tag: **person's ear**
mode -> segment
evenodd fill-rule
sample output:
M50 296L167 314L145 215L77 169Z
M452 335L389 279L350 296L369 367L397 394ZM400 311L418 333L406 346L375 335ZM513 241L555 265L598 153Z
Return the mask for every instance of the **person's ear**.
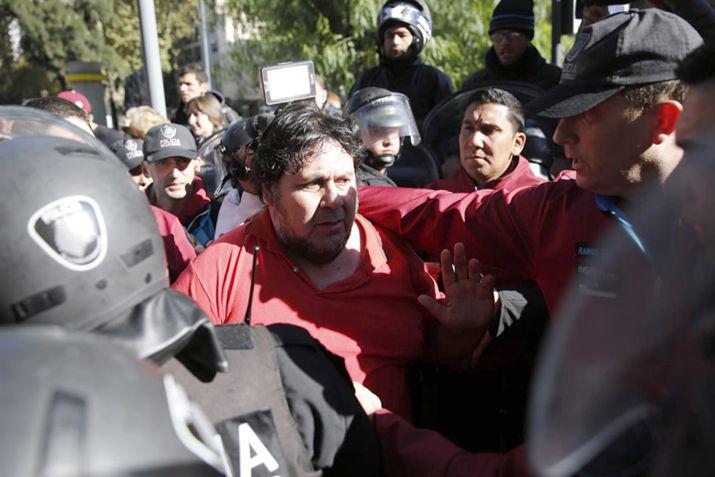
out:
M142 174L146 177L151 177L149 172L149 168L148 161L146 160L142 160L141 164L141 168Z
M517 132L514 138L511 152L513 156L519 156L523 150L525 146L527 139L525 133L521 132Z
M660 103L656 106L655 113L655 123L652 129L652 139L653 144L661 144L674 134L678 120L682 113L683 108L680 102L673 100L668 100Z
M261 193L263 202L268 206L275 206L274 195L270 185L266 184L261 184Z

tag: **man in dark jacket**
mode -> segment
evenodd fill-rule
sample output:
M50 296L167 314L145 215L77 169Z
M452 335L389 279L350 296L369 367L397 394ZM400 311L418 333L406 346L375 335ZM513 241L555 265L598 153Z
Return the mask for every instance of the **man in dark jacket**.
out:
M524 81L535 85L545 90L549 89L558 84L561 74L561 69L554 65L548 64L535 47L531 44L534 34L533 0L503 0L496 6L490 21L489 34L492 41L492 46L488 51L485 57L485 67L471 75L463 84L461 90L468 90L476 87L481 83L503 80Z
M430 11L423 0L403 1L388 0L383 6L378 17L377 41L380 58L380 64L363 72L357 79L350 92L350 96L360 89L371 86L379 87L404 94L409 98L411 109L419 126L433 107L452 92L451 82L446 74L435 67L423 64L418 56L431 36L432 25Z
M207 93L213 94L217 99L221 105L221 111L229 124L240 119L238 113L225 103L225 99L223 95L217 91L209 90L208 77L203 68L197 64L190 64L181 68L179 74L179 91L181 103L172 116L171 122L183 125L188 125L188 116L185 110L186 106L190 100Z

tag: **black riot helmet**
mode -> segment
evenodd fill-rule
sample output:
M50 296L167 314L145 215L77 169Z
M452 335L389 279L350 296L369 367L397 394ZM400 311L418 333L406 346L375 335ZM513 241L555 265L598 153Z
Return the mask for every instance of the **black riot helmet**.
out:
M259 139L272 120L274 115L272 112L265 112L233 123L226 131L218 147L218 151L222 155L224 164L232 180L240 180L244 181L249 178L250 168L240 156L243 153L254 153ZM243 145L246 148L242 151ZM238 185L234 183L234 187Z
M366 162L370 165L379 169L393 165L399 157L401 143L405 137L409 137L412 145L416 146L420 141L420 135L410 107L408 98L403 94L376 87L369 87L356 91L349 100L346 111L355 122L361 135L366 151ZM381 140L397 142L396 152L393 154L375 153L369 145Z
M182 388L169 376L161 377L159 372L147 363L138 363L132 355L97 335L65 331L57 327L36 326L32 327L5 327L0 330L0 407L0 459L4 475L23 476L119 476L140 475L150 477L189 476L218 476L224 473L223 452L216 439L216 431L202 412L188 400Z
M432 33L432 25L431 14L429 8L424 0L388 0L383 6L378 14L377 29L377 37L378 51L382 54L384 38L384 34L387 28L395 24L404 24L410 31L414 38L414 54L417 55L421 52L431 37Z
M52 324L75 330L100 332L120 341L141 358L149 358L160 363L179 353L191 340L201 340L204 346L187 346L186 351L202 348L204 355L194 358L207 365L220 368L224 365L222 350L211 344L216 336L209 320L189 298L169 289L162 240L146 199L133 183L121 161L103 145L68 122L47 113L23 107L0 106L0 127L4 132L0 142L0 188L9 198L0 202L0 215L3 221L3 251L0 255L0 268L7 271L0 287L0 325L19 324Z

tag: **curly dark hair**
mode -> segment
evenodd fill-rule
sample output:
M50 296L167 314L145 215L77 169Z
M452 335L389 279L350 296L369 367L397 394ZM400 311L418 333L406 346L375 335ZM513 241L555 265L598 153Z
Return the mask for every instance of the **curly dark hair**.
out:
M273 120L263 134L257 149L251 170L252 180L258 187L274 185L284 174L294 174L303 168L309 156L327 141L332 141L341 147L352 157L356 169L364 159L361 140L354 134L351 120L337 119L323 114L312 101L291 103L277 112Z

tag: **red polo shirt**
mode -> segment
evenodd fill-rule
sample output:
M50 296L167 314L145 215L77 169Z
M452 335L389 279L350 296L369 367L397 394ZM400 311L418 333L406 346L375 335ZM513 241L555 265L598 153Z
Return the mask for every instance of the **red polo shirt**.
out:
M173 283L179 275L196 256L196 252L186 236L186 232L177 217L157 207L149 205L154 216L164 245L164 249L170 280Z
M309 278L287 254L275 234L268 212L265 208L246 224L227 233L194 260L174 284L174 288L192 297L216 324L243 322L247 307L254 259L254 246L258 246L251 318L253 324L289 323L305 328L329 350L344 359L351 378L366 385L380 397L385 407L408 418L412 415L407 380L407 367L423 358L425 335L435 323L429 313L418 304L416 297L420 294L437 295L436 285L424 271L421 260L402 242L358 215L355 219L361 234L362 251L360 263L353 275L321 290L315 287Z
M578 187L566 172L555 181L532 187L506 191L483 190L468 194L403 188L361 187L359 191L360 212L374 223L395 232L413 245L417 250L436 257L443 248L452 248L456 242L464 242L469 257L477 257L489 271L500 277L515 277L534 280L544 294L549 309L552 313L573 276L577 266L579 245L592 245L611 222L606 214L598 209L594 201L594 194Z
M520 187L533 186L545 182L544 180L534 175L526 159L520 156L515 162L502 176L478 189L489 189L510 191ZM441 190L446 190L452 192L462 192L467 193L472 192L478 188L475 181L468 175L463 167L461 167L448 178L437 180L425 186L426 189Z

